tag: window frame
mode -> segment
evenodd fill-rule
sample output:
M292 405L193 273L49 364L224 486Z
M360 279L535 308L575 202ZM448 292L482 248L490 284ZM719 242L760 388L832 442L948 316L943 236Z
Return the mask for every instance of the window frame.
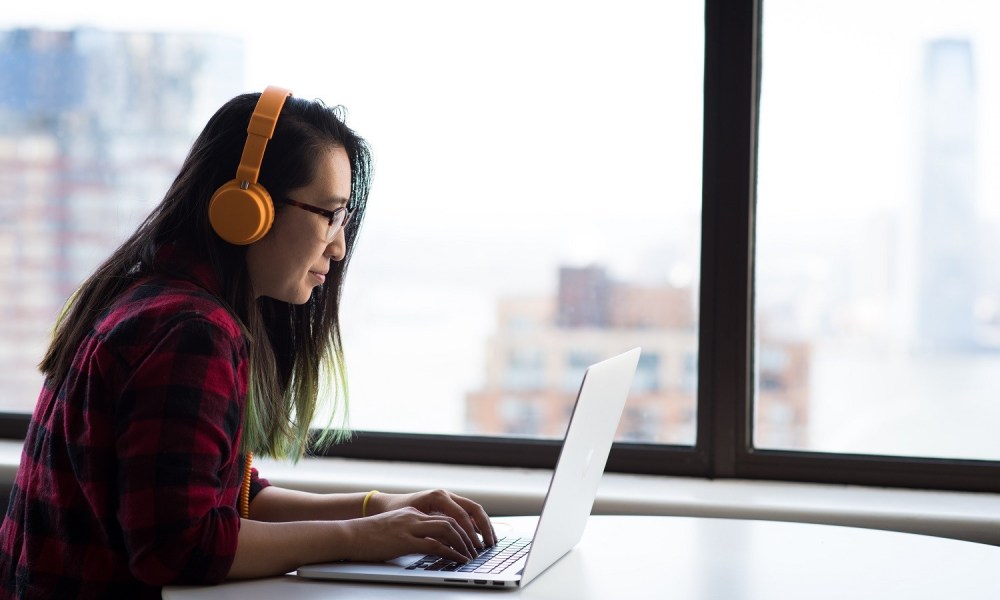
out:
M608 471L713 478L731 478L987 492L1000 492L1000 461L924 458L756 449L753 444L753 344L754 340L753 267L757 126L761 56L760 29L763 0L705 0L705 46L702 237L698 375L697 440L694 446L616 443L608 462ZM558 457L560 443L550 440L361 431L348 443L332 447L323 455L349 458L531 468L552 468ZM30 414L0 413L0 438L25 439Z

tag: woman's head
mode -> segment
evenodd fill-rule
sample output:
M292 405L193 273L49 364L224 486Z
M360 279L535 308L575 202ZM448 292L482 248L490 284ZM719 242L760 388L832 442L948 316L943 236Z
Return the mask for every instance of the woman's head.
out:
M209 221L209 202L217 189L235 177L247 135L247 128L260 93L240 95L220 107L196 139L177 176L164 198L135 232L83 285L68 305L41 369L61 381L71 360L71 353L98 313L120 295L133 280L163 267L155 262L159 248L174 243L207 261L219 281L221 300L243 324L248 334L251 385L244 430L244 448L268 455L299 457L304 451L324 374L334 377L334 404L342 399L346 424L346 386L339 320L339 306L344 278L364 215L371 179L371 154L366 142L344 124L343 109L290 96L285 102L261 162L258 181L275 201L274 223L264 238L247 246L232 245L216 235ZM312 211L334 211L344 205L352 217L328 244L324 239L331 219ZM305 210L286 201L313 207Z
M275 219L272 229L280 232L285 221L323 221L322 217L285 204L283 200L295 200L333 211L336 202L344 199L352 217L343 233L341 257L331 268L324 285L313 294L319 301L333 288L339 288L363 218L371 179L371 155L366 143L344 124L342 108L329 108L321 102L289 97L285 102L262 160L258 181L274 199ZM208 205L216 189L234 178L247 136L246 129L261 94L247 94L234 98L219 109L196 140L179 174L161 206L165 222L159 229L167 237L159 242L175 241L194 248L210 257L225 286L260 285L267 282L247 280L240 276L249 265L260 264L264 246L276 250L276 236L269 232L263 239L248 246L234 246L221 239L208 223ZM314 189L330 178L327 187L336 197L316 198ZM274 299L300 304L303 300L283 297ZM256 296L269 296L268 289L257 289Z

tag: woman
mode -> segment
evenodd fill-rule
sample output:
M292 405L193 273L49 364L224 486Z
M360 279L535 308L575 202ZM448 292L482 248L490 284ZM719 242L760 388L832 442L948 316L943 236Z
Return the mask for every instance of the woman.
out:
M382 560L409 553L431 553L462 562L496 539L484 509L470 500L441 490L404 495L369 493L319 495L275 488L249 467L251 454L297 459L304 454L324 372L333 375L343 415L347 404L339 320L341 289L369 195L371 161L367 144L343 123L338 110L289 96L288 91L270 87L264 93L239 96L223 106L202 130L165 198L140 227L80 288L68 303L40 369L47 376L34 413L0 538L0 597L159 597L159 588L169 583L198 583L281 574L303 564L344 559ZM335 441L330 433L320 443Z

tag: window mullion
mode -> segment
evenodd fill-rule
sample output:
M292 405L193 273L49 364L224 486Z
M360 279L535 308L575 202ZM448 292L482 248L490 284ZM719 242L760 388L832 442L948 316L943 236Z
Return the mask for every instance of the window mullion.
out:
M756 113L759 0L708 0L706 4L705 95L702 265L698 449L710 455L712 477L731 477L737 474L740 460L749 450L751 416L752 267L754 160Z

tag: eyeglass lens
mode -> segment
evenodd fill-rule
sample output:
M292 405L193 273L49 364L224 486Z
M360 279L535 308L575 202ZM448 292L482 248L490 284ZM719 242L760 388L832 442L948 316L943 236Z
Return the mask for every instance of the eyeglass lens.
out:
M350 216L350 214L346 208L342 208L335 210L328 227L326 239L327 242L331 242L338 232L341 227L345 226Z

